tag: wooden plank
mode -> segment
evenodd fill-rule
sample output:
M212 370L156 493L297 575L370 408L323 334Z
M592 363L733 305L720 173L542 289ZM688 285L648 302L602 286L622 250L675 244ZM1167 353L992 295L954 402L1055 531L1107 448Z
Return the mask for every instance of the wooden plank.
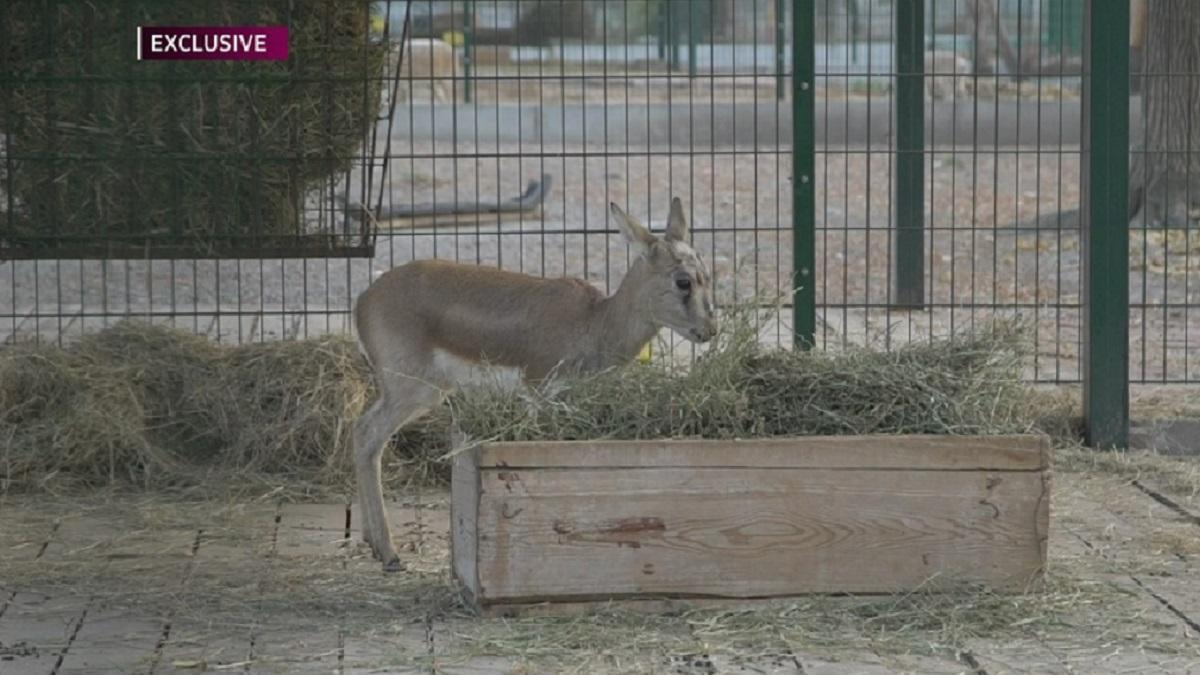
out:
M887 593L917 587L933 576L987 584L996 589L1023 589L1040 575L1044 565L1047 487L1039 473L1019 472L849 471L830 470L782 471L774 469L645 469L638 471L482 471L478 517L478 582L484 601L570 600L649 595L746 598L832 592Z
M456 454L452 472L451 525L451 556L454 575L471 598L477 597L479 592L477 537L478 530L478 518L481 496L480 471L476 468L480 449L470 449Z
M1049 467L1050 459L1049 438L1037 435L974 436L873 435L869 436L822 436L776 439L731 440L554 441L489 443L481 445L478 465L482 467L603 468L693 467L818 468L828 469L983 470L1039 471Z

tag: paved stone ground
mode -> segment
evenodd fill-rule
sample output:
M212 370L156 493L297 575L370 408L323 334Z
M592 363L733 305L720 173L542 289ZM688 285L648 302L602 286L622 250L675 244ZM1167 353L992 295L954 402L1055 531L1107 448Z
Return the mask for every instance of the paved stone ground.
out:
M159 494L120 495L102 492L65 497L5 496L0 505L0 673L164 673L168 672L409 673L649 672L672 673L841 673L1200 672L1200 501L1158 489L1151 480L1089 470L1056 475L1050 548L1052 574L1070 577L1083 598L1097 586L1110 590L1103 606L1071 600L1049 624L1037 615L1012 620L999 639L979 630L959 630L951 648L923 652L920 644L946 640L945 617L904 629L914 648L896 649L894 635L868 620L833 644L799 632L771 650L710 644L706 614L682 622L678 616L647 616L608 643L586 633L562 640L570 621L479 619L461 606L448 574L448 496L439 490L408 492L390 508L409 572L385 577L359 544L356 515L345 503L273 504L271 495L234 501L199 501ZM583 629L613 630L622 624L583 618Z

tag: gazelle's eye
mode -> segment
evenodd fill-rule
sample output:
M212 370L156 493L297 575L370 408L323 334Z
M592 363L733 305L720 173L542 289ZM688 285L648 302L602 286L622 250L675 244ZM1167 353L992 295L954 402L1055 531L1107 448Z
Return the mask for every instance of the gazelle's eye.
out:
M686 291L690 290L692 285L690 278L684 277L680 277L675 280L675 283L678 289Z

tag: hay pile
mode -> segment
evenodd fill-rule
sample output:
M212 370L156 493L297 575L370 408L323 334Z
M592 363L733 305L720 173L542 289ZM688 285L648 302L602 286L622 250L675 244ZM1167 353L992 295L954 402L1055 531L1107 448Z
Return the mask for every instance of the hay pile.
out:
M354 346L343 337L222 347L203 338L162 326L125 322L85 337L66 348L23 343L0 350L0 477L15 488L52 489L127 483L147 487L205 485L217 489L214 482L277 478L312 481L331 486L346 486L349 474L349 421L355 418L370 395L368 376Z
M5 0L10 8L0 14L0 32L5 32L0 77L11 78L0 91L0 128L13 161L0 168L0 179L16 202L16 214L0 214L0 237L14 241L50 237L78 240L156 237L199 244L225 236L304 234L304 198L337 173L350 167L376 117L387 45L369 36L369 2L337 0L134 0L124 3L45 3L40 0ZM284 62L135 61L135 26L288 25L290 57Z
M220 491L232 485L303 483L309 491L343 491L352 487L351 424L374 395L369 374L352 341L343 336L225 347L168 327L126 321L65 347L21 344L0 349L0 477L10 489L45 489L120 484L150 487L191 486ZM1022 343L1014 330L992 330L950 341L905 347L889 353L862 350L836 354L787 352L759 347L750 319L728 316L719 342L690 369L661 364L631 366L576 379L555 380L535 389L469 388L456 394L448 405L398 434L387 463L389 480L446 480L450 416L470 438L485 440L696 437L723 438L826 434L893 433L973 434L1023 432L1035 427L1034 404L1020 379Z
M858 349L837 353L786 351L761 347L753 318L739 312L727 317L716 345L691 368L683 369L661 362L651 366L608 371L567 383L553 382L534 391L508 391L493 386L464 391L452 401L455 421L474 439L509 440L694 437L722 439L796 435L893 434L983 434L1028 432L1036 425L1035 411L1020 375L1026 347L1018 327L998 324L959 339L906 346L891 352Z

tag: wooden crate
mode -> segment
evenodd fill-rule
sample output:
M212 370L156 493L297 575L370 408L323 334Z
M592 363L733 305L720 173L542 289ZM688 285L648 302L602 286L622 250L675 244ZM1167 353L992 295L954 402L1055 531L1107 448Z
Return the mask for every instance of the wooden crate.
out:
M1020 590L1039 578L1045 566L1049 504L1049 443L1045 437L848 436L734 441L631 441L491 443L458 454L451 484L453 569L468 596L480 607L504 610L536 603L675 598L769 598L810 593L890 593L918 587L931 578L983 583L996 590Z

